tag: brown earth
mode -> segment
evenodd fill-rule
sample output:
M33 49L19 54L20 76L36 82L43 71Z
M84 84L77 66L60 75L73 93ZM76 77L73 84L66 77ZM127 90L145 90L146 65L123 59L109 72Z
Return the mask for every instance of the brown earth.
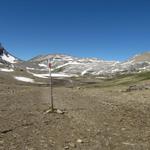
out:
M0 150L62 150L66 149L73 150L149 150L150 148L150 89L136 90L129 92L125 92L125 89L129 86L114 86L102 88L85 86L79 88L77 87L68 87L58 86L54 88L54 104L57 109L65 110L65 114L49 113L45 113L50 104L49 95L49 87L18 84L8 84L0 82Z

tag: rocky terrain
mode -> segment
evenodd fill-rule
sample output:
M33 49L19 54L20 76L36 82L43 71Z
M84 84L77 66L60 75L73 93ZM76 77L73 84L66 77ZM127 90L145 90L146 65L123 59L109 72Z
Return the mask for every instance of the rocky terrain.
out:
M54 78L53 81L54 88L53 89L54 107L65 112L64 114L54 113L46 113L50 105L50 90L48 80L43 80L44 83L41 84L33 82L22 82L11 77L8 72L2 72L0 76L0 150L64 150L68 149L73 150L101 150L99 149L108 150L146 150L150 149L149 139L150 141L150 103L149 99L150 95L150 73L135 74L118 76L117 78L104 80L97 78L69 78L60 79ZM19 69L18 74L23 73ZM33 79L37 82L38 78Z
M126 62L106 61L93 58L91 59L76 58L71 56L61 55L54 55L40 56L26 62L20 61L1 47L0 60L0 150L150 150L150 98L150 83L149 60L149 53L136 56ZM56 113L48 113L51 104L50 101L50 91L49 76L47 64L47 58L51 58L52 68L52 75L54 107L59 111Z

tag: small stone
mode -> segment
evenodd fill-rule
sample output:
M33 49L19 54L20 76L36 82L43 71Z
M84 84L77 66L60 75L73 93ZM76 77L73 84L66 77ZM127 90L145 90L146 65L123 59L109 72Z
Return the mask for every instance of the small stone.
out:
M3 139L1 142L0 140L0 144L4 144L4 143Z
M83 143L83 142L80 138L79 140L78 138L77 143Z
M43 114L47 114L53 112L51 111L53 110L49 109Z
M52 145L56 144L55 143L55 140L54 142L51 138L49 141L51 144Z
M69 149L69 146L65 146L64 148L65 150Z
M109 146L109 142L110 141L106 140L106 146Z
M77 87L77 90L80 90L81 88L82 87Z
M69 143L69 146L73 148L76 148L76 144L72 143Z
M121 128L122 131L125 131L127 129L125 128Z
M86 130L89 132L92 130L88 129Z
M64 112L58 109L57 108L57 113L60 114L64 114Z
M34 150L34 148L26 146L25 149L28 150Z

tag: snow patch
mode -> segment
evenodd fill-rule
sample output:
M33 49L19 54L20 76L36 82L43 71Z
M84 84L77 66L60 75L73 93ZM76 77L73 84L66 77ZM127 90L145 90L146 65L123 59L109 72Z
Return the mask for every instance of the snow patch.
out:
M89 68L87 69L83 71L82 71L81 75L83 76L84 75L93 68Z
M33 76L41 78L48 78L49 76L49 74L38 74L32 73ZM52 73L51 76L54 77L71 77L68 75L64 74Z
M27 77L15 76L14 78L17 80L21 81L26 82L34 83L34 79L28 78Z
M111 66L113 67L120 63L121 62L118 61L114 62Z
M32 73L33 76L40 78L48 78L49 76L49 74L38 74Z
M35 68L26 67L27 70L35 70Z
M125 65L129 65L134 63L134 60L130 60L132 61L128 61L121 64Z
M16 59L12 56L8 54L8 55L3 54L1 57L2 59L10 63L15 63Z
M68 65L76 65L81 64L81 63L74 61L76 62L71 62L73 61L66 63L62 65L57 66L55 69L58 69L64 67Z
M29 73L36 77L41 78L48 78L50 76L49 73L43 74L39 74L33 73L29 71L27 72ZM76 75L69 75L62 73L52 73L51 76L54 77L72 77Z
M41 64L43 63L37 65L41 66L39 67L49 67L45 64Z
M64 74L52 73L52 77L71 77L71 75Z
M111 71L113 73L121 71L117 68Z
M0 68L0 71L7 72L13 72L15 70L12 69Z

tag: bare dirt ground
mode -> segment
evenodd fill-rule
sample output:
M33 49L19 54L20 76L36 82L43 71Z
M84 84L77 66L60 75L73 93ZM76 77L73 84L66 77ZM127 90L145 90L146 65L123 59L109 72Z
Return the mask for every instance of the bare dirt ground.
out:
M79 88L77 87L72 88L66 87L54 87L54 103L55 107L66 111L65 114L45 114L45 112L48 108L50 103L49 98L49 88L36 86L10 84L0 83L0 150L63 150L67 149L72 150L149 150L150 148L150 89L136 90L129 92L123 92L128 86L117 86L104 88L84 87Z

